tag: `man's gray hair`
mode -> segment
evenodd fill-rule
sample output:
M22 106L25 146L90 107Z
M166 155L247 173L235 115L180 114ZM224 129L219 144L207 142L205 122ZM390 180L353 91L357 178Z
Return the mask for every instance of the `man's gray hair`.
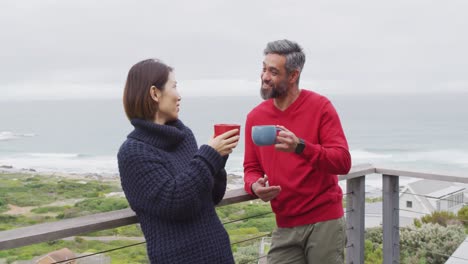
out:
M264 55L271 54L275 54L282 55L286 57L286 61L285 66L287 72L290 73L295 70L301 72L304 66L305 62L305 54L301 46L295 42L289 40L283 39L285 40L280 40L269 42L266 47L264 51Z

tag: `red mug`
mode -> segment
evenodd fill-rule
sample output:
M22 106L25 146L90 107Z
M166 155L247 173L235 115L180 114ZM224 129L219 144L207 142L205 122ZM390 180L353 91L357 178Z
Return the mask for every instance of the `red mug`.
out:
M226 132L234 129L238 129L239 131L234 135L232 136L240 135L240 125L238 124L215 124L214 127L214 136L216 137Z

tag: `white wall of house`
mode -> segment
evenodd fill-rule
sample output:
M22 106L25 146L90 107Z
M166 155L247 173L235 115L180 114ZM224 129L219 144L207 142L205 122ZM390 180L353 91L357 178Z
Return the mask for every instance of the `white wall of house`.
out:
M462 192L458 192L460 193L456 193L449 196L444 197L441 199L437 201L437 210L446 211L452 212L456 214L463 206L464 202L464 196Z
M451 195L445 196L441 198L427 198L418 196L412 194L410 189L407 189L406 192L400 195L399 205L401 210L400 215L404 217L421 218L425 214L429 214L436 210L441 211L447 211L452 212L455 214L463 207L464 203L464 197L463 192L454 193ZM404 210L415 211L413 212L409 212Z
M421 201L418 196L416 196L411 193L403 193L400 197L399 203L400 209L404 209L400 211L400 216L415 218L419 218L423 216L425 214L427 214L432 213L424 207ZM409 212L404 210L415 211L413 212Z

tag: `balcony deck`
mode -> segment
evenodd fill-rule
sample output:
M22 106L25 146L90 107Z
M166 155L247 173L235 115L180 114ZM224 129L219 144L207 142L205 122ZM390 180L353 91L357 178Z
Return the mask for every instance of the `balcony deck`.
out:
M364 263L364 237L365 229L364 225L365 213L365 181L367 175L376 174L382 174L382 190L383 204L382 208L383 248L384 263L399 263L400 258L399 239L399 176L462 183L468 183L468 177L457 175L449 175L429 173L378 167L373 165L363 165L353 167L350 174L339 176L339 181L346 181L346 214L348 246L346 248L346 263ZM0 250L10 249L43 242L61 239L86 233L114 228L137 223L136 214L130 209L97 214L54 222L34 225L0 232ZM236 189L227 192L219 207L256 199L241 189Z

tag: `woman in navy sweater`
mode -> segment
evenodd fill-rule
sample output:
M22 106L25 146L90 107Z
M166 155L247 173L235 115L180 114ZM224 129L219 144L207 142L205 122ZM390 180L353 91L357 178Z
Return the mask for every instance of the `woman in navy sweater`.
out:
M131 207L135 212L138 218L147 243L147 250L151 263L166 263L170 264L185 263L234 263L228 235L216 214L215 205L222 200L226 189L226 172L224 168L228 156L237 145L239 136L234 136L238 131L237 129L229 131L217 137L211 138L208 143L198 148L194 135L178 118L181 97L177 91L173 69L160 61L153 59L148 59L135 64L129 71L125 87L123 101L126 114L134 128L120 148L118 155L118 163L122 187Z

